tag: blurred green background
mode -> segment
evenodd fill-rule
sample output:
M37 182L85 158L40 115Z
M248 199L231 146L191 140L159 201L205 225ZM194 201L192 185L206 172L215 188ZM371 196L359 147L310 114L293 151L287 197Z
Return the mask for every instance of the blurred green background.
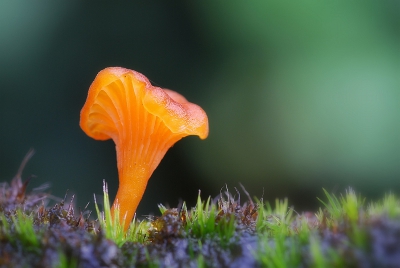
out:
M313 208L319 204L315 196L322 196L322 187L338 193L351 186L368 197L378 197L389 191L400 194L400 6L398 1L303 1L290 3L278 1L190 1L159 2L29 1L1 1L0 6L0 170L0 181L11 180L25 154L32 146L37 152L24 171L23 178L36 175L30 184L31 189L47 182L51 183L51 194L63 197L67 188L77 195L77 204L82 207L93 198L93 193L101 195L103 179L108 181L112 199L117 189L117 173L113 141L101 142L90 139L79 128L79 114L90 84L99 70L109 66L123 66L143 73L156 85L176 90L193 102L202 106L209 116L210 134L207 140L190 137L178 142L168 153L150 180L143 200L138 211L139 215L157 212L157 203L176 205L181 197L193 205L199 188L204 196L217 195L226 183L231 190L241 182L251 194L268 200L287 197L297 210Z

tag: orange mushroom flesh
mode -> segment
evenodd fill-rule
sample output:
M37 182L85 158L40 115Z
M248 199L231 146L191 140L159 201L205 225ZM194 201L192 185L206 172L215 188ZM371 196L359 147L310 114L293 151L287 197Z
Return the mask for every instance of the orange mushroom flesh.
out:
M113 139L116 145L117 163L119 178L119 188L111 210L113 216L116 208L119 208L119 217L121 222L127 230L145 190L148 180L169 148L182 138L189 135L196 135L204 140L208 135L208 120L204 111L198 106L189 102L181 95L173 91L152 86L145 76L135 71L118 67L110 67L99 72L89 89L87 100L81 111L80 126L87 135L97 140L104 140Z

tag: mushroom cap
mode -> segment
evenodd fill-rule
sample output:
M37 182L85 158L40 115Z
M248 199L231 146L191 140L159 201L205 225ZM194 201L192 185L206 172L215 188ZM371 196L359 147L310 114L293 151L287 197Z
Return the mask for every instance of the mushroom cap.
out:
M81 111L80 121L80 125L83 131L89 136L97 140L106 140L111 138L117 143L121 137L121 128L127 124L125 120L136 120L134 108L136 104L143 106L147 112L160 118L172 133L184 136L191 135L198 135L201 139L205 139L209 133L207 114L197 105L189 102L181 95L174 91L152 86L148 79L140 73L135 71L119 67L109 67L99 72L90 87L87 99ZM136 94L134 98L130 97L132 93ZM125 98L127 104L123 103ZM142 111L137 110L138 113Z

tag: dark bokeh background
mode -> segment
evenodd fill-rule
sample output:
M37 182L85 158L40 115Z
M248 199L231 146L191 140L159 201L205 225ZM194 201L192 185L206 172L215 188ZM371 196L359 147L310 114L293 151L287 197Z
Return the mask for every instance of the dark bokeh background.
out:
M28 148L33 147L37 152L24 171L25 178L32 174L38 176L30 183L33 188L50 181L51 191L55 196L63 196L67 188L78 195L77 202L80 207L93 200L92 193L101 194L103 180L108 181L112 199L117 189L117 174L113 141L101 142L90 139L79 128L79 114L90 84L98 71L109 66L123 66L143 73L156 85L176 90L205 109L210 119L210 136L204 142L195 137L184 138L170 150L152 177L138 211L139 215L156 212L158 203L176 205L181 197L193 205L199 188L204 196L217 195L225 184L232 188L242 183L251 194L269 200L288 197L298 210L317 206L316 196L322 196L322 187L338 193L350 185L361 193L373 198L389 191L400 193L400 6L397 1L378 1L319 3L308 1L290 4L262 1L249 3L232 1L228 3L211 1L183 2L115 2L103 3L87 1L8 1L0 3L0 170L0 180L11 180Z

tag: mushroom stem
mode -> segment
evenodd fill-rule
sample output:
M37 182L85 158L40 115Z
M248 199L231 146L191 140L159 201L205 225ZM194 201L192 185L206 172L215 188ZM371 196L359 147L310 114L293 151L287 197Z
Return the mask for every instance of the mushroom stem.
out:
M119 146L119 143L116 143L118 170L120 183L116 197L112 207L112 216L114 212L118 206L120 223L123 224L126 231L135 214L137 207L141 200L147 185L148 180L168 150L172 146L185 135L172 133L170 129L164 125L162 121L159 117L152 115L146 115L147 119L153 122L149 127L141 129L137 131L123 132L125 135L123 143L131 146ZM131 120L129 126L125 129L135 129L137 122ZM160 139L159 133L164 133Z
M118 189L117 194L112 207L111 212L112 218L114 218L116 208L119 212L119 218L120 223L124 225L125 232L129 227L130 223L133 218L136 211L138 205L144 193L147 183L146 179L142 177L143 178L136 178L133 180L142 181L146 181L141 184L140 183L136 186L129 183L120 184Z

